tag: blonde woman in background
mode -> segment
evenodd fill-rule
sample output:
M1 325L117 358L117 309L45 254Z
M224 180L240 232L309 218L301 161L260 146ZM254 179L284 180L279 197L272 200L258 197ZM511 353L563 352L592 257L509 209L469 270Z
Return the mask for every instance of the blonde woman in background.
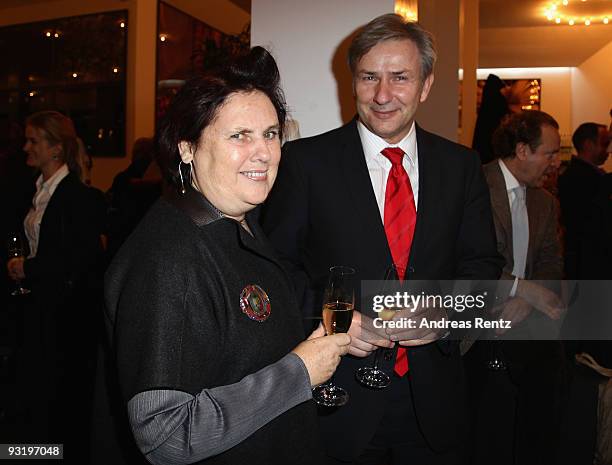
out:
M98 264L101 257L100 232L101 218L104 214L95 191L81 182L77 138L72 120L58 112L45 111L31 115L26 121L24 150L27 154L27 164L41 172L36 181L36 190L23 225L29 251L23 257L11 259L7 265L9 276L15 280L24 280L31 292L24 300L23 311L24 324L23 351L20 366L27 367L18 380L25 412L29 422L23 438L32 443L63 443L66 449L65 460L86 464L91 389L100 285Z

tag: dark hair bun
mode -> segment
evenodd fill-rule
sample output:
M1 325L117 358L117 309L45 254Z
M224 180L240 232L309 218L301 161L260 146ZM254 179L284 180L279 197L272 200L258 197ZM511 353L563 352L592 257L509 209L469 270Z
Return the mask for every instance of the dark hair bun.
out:
M257 87L268 89L276 89L280 84L280 74L276 62L270 53L264 48L260 46L255 46L245 54L235 57L228 65L226 69L228 79L232 81L250 81Z

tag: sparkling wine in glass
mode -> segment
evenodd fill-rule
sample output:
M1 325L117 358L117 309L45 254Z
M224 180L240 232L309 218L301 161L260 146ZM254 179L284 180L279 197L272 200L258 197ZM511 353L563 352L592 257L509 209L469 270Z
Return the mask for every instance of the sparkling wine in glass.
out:
M375 352L373 365L359 368L355 373L356 379L364 386L374 389L384 389L391 383L391 379L389 375L379 368L380 354L389 349L378 348ZM390 294L396 291L400 282L399 277L404 275L402 268L401 272L397 265L393 264L386 271L384 281L381 290L382 295ZM402 309L392 308L384 308L377 316L386 321L391 320L397 311Z
M20 233L11 233L8 238L7 245L8 259L16 258L20 258L24 257L24 248ZM29 294L30 290L23 287L20 280L16 280L16 289L10 295L16 296Z
M324 293L322 316L324 325L327 335L348 332L352 320L354 305L355 269L344 266L333 266L330 270L327 286ZM334 384L331 378L328 382L313 388L313 398L318 404L330 407L342 406L348 402L349 396L346 390Z

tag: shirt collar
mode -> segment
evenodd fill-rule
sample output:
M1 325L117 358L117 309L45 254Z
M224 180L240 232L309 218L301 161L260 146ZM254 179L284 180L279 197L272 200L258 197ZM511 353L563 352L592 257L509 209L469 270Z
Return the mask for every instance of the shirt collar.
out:
M381 157L387 160L381 153L385 148L392 147L398 147L402 149L406 155L411 165L415 165L418 159L417 152L417 146L415 124L414 120L407 135L396 144L390 144L380 137L372 132L359 120L357 125L364 152L367 158L374 158Z
M508 192L513 190L518 187L524 188L515 177L508 168L503 160L499 158L498 162L505 180L506 188Z
M66 164L62 164L62 165L50 178L43 182L43 175L41 174L38 178L36 182L37 190L45 189L48 190L54 190L57 186L69 173L68 168Z

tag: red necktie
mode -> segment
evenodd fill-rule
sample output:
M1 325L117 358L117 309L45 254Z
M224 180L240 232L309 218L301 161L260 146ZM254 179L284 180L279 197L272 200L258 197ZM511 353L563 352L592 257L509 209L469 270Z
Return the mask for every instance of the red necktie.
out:
M410 180L402 164L404 152L399 148L386 148L381 153L392 162L392 167L388 177L385 194L384 223L385 232L393 260L397 267L400 281L404 279L414 233L416 221L416 209ZM394 370L400 377L408 372L408 361L407 352L404 347L398 347Z

